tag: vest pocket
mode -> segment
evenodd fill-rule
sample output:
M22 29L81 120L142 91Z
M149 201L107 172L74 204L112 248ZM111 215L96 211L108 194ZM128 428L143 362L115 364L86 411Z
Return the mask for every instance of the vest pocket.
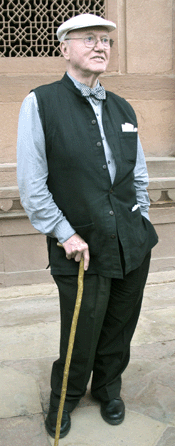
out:
M134 238L138 246L144 244L147 236L147 233L143 218L142 217L140 210L140 208L139 208L134 211L132 213L132 211L130 212L131 216L132 231L133 231Z
M73 225L72 226L75 230L86 243L88 244L90 253L92 255L98 255L99 253L99 245L100 247L99 239L94 223L92 223L85 225L81 226Z
M119 134L120 143L121 147L122 156L124 157L127 162L131 163L135 163L136 159L137 147L137 132L124 132Z

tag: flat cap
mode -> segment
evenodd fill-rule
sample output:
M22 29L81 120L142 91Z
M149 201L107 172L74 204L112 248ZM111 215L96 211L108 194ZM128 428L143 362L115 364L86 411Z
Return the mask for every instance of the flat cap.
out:
M67 34L71 31L78 29L84 28L101 26L107 28L108 32L112 31L116 28L116 24L103 18L102 17L91 14L81 14L76 16L75 16L66 21L59 26L56 33L57 37L60 42L64 41Z

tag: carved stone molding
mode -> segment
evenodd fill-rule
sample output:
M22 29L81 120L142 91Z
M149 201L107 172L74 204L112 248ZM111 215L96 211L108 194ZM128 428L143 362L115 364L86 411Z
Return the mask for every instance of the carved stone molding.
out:
M23 217L27 217L21 204L20 200L18 186L9 187L0 188L0 218L7 218L12 217L10 218ZM162 181L157 181L155 186L151 181L148 189L151 207L175 207L175 178L174 181L170 188L166 187L162 187ZM164 186L167 186L168 180L166 180Z
M0 210L4 212L8 212L11 208L12 210L13 204L13 200L9 199L0 199Z
M171 178L156 178L150 179L150 183L148 189L151 205L153 207L157 207L161 206L166 207L175 206L175 178L169 177Z
M25 213L24 212L24 211L20 201L18 186L12 186L10 187L1 187L0 190L0 218L3 218L8 215L9 216L15 217L15 214L19 214L19 212Z
M150 177L148 190L151 204L151 208L163 207L164 208L175 207L175 159L171 158L163 159L159 158L147 159L148 170ZM20 202L19 190L16 181L16 163L12 164L0 164L0 219L8 218L28 218Z

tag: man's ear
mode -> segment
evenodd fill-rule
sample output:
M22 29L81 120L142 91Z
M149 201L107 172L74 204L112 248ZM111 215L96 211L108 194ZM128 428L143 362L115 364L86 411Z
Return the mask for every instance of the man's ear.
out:
M66 60L69 60L70 59L69 54L69 43L68 41L64 41L60 43L60 49L63 56Z

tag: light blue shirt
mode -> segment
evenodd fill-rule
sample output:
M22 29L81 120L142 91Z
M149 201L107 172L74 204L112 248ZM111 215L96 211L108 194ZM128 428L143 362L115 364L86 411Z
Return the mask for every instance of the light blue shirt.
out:
M62 243L72 236L75 232L61 210L57 207L47 186L48 170L45 146L45 138L42 125L40 118L37 100L33 91L24 100L22 104L19 117L17 149L17 176L21 202L33 226L40 232L51 237L55 237ZM136 191L137 204L139 205L142 215L149 219L148 212L150 204L147 189L149 181L145 159L139 137L138 136L136 165L134 171L134 184ZM110 148L105 137L102 121L102 100L96 106L90 98L89 100L96 115L103 143L106 160L112 184L113 183L117 170L116 164ZM74 79L69 75L78 89L79 87L79 82Z

